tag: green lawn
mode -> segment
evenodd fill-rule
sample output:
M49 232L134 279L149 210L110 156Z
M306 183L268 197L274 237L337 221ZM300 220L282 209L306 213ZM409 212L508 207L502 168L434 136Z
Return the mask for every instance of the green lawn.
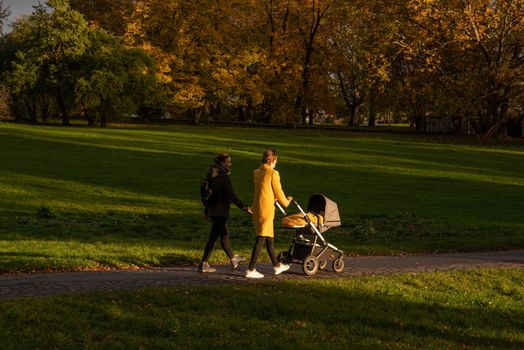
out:
M288 282L160 289L148 289L126 292L99 293L90 295L23 299L0 303L0 336L3 349L254 349L513 349L524 349L524 269L486 269L472 271L355 278L344 280L307 280Z
M158 266L193 263L199 259L208 234L209 224L202 219L198 188L215 153L225 150L233 155L233 182L240 197L249 203L252 198L251 172L259 165L261 153L268 147L277 149L280 155L278 166L285 191L306 205L309 194L320 191L338 203L344 226L326 233L326 238L349 254L374 254L519 248L524 248L524 217L521 212L524 195L524 144L482 145L474 139L407 135L370 134L334 131L269 129L232 127L148 126L140 127L118 126L102 129L78 127L33 126L2 123L0 129L0 271ZM248 257L254 239L249 218L233 207L230 227L233 249ZM286 248L293 232L279 230L276 238L279 249ZM225 256L218 248L211 262L225 262Z

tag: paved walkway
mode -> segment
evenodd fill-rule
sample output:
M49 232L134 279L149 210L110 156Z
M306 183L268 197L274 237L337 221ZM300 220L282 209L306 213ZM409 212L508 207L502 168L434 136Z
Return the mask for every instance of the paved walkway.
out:
M261 283L280 280L345 278L353 276L380 275L413 272L429 272L486 267L509 267L524 268L524 250L513 250L511 251L469 253L393 256L379 256L345 257L345 270L341 273L334 273L330 265L325 271L320 271L314 276L304 276L300 265L293 265L289 271L277 276L272 275L272 267L267 264L260 264L258 270L265 274L265 278L258 280L249 280L242 276L246 265L241 265L239 269L234 271L228 266L217 266L217 273L199 274L194 267L184 267L132 270L69 272L0 275L0 300L34 296L64 295L62 294L142 288L147 287L221 284L222 283Z

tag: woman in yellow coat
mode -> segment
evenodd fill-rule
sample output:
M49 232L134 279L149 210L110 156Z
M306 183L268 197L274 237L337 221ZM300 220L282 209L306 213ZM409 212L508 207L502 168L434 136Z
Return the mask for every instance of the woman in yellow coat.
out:
M275 200L277 200L286 208L290 203L293 197L286 197L282 189L279 172L275 169L277 161L277 155L275 150L268 149L263 154L261 166L253 172L254 190L254 200L252 208L253 212L253 222L257 238L253 249L249 268L244 275L248 278L262 278L263 274L259 273L256 269L256 264L262 248L265 243L269 255L274 267L274 273L277 275L289 269L289 265L279 263L275 256L274 245L274 226L273 222L275 214Z

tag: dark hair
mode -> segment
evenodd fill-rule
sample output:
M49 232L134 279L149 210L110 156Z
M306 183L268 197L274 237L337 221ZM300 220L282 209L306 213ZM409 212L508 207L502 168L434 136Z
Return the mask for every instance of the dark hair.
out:
M227 160L231 156L227 153L221 153L217 155L214 160L214 163L218 165Z
M272 149L267 149L264 153L262 157L262 163L265 164L270 164L277 159L277 154L276 150Z

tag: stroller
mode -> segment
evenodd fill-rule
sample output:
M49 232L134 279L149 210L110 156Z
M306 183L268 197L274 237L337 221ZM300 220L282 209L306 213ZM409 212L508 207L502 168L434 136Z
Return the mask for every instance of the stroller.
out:
M322 233L333 227L341 226L341 222L338 210L337 204L321 194L312 194L308 202L307 213L303 210L297 201L293 199L293 202L301 213L288 216L282 206L276 200L275 204L280 210L284 216L282 220L282 227L296 230L295 236L287 252L283 251L278 254L278 260L284 263L297 263L302 264L303 272L307 275L314 275L319 269L324 270L327 266L329 256L337 255L332 265L334 272L342 272L344 268L343 252L325 240Z

